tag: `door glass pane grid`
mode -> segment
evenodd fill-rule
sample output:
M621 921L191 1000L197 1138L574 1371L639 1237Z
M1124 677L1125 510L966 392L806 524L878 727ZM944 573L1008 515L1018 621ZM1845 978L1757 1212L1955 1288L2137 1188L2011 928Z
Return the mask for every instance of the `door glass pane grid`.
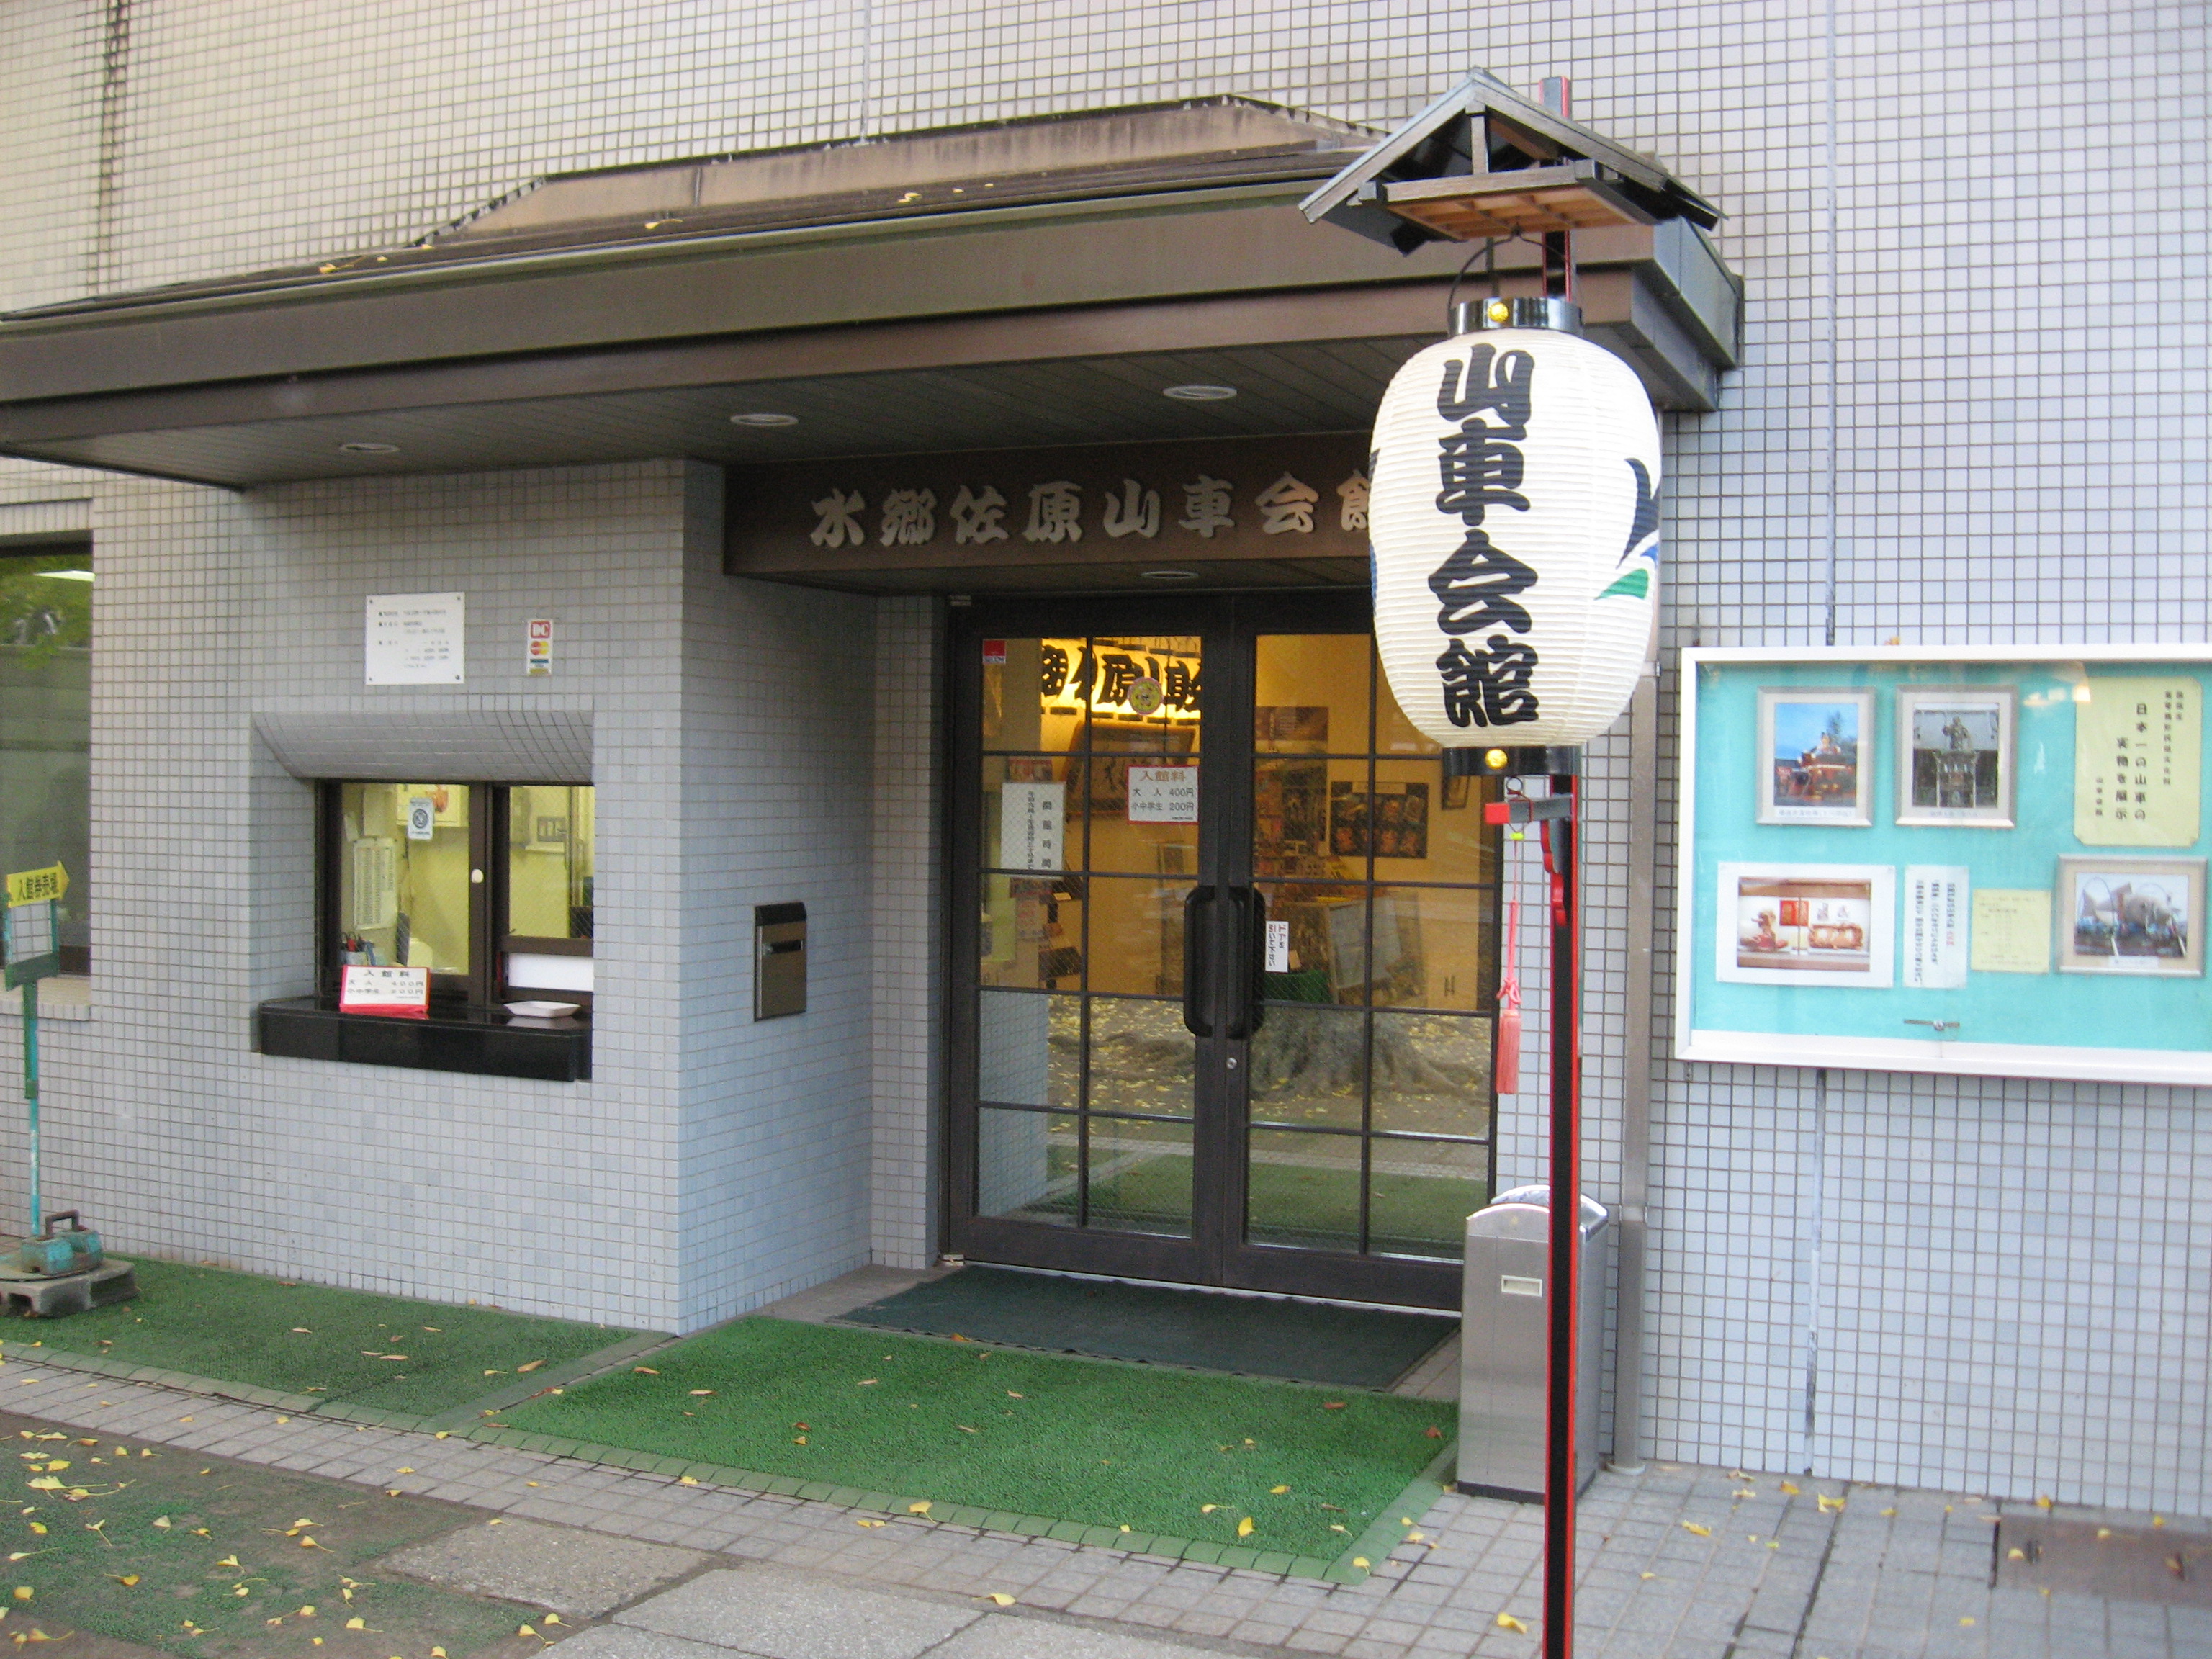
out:
M1246 1237L1250 1243L1354 1253L1449 1259L1461 1254L1463 1219L1486 1193L1491 1152L1490 1060L1498 888L1494 833L1481 824L1476 782L1446 795L1437 749L1403 721L1368 639L1361 639L1369 715L1364 753L1345 752L1338 691L1322 687L1290 708L1269 701L1268 663L1327 655L1313 637L1261 638L1255 736L1254 876L1289 935L1286 957L1262 978L1268 1019L1254 1040L1249 1064Z
M1057 1225L1188 1237L1195 1052L1181 1021L1182 901L1196 877L1196 824L1174 822L1152 799L1176 780L1164 770L1196 765L1200 643L1195 637L1080 636L1000 641L1006 662L985 666L983 863L1008 873L985 875L986 977L1009 949L988 933L1008 926L994 904L1026 896L1010 982L1052 990L1048 1062L1033 1056L1024 1064L1038 1075L1022 1103L1055 1127L994 1126L1002 1165L978 1181L979 1212ZM979 1085L1006 1071L1006 1060L979 1054ZM1006 813L1022 812L1012 830L1027 855L1009 862ZM1010 1146L1029 1175L1010 1182L1003 1165ZM1019 692L1033 674L1038 690L1032 705Z

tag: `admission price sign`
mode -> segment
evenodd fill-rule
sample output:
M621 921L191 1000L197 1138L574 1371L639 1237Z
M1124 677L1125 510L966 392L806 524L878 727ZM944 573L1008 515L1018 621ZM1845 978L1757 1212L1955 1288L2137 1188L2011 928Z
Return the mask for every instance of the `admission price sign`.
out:
M1679 869L1676 1054L1684 1060L2198 1085L2212 1085L2212 981L2205 969L2211 843L2203 800L2212 648L2160 645L1686 650L1684 654L1682 860Z
M429 975L428 969L386 966L348 965L341 969L340 1012L383 1014L420 1017L428 1013Z

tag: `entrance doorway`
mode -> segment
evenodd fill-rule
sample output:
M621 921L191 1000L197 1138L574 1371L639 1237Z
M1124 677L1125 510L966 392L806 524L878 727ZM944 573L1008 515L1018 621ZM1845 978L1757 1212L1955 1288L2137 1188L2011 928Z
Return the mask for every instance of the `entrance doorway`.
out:
M1486 780L1445 778L1440 751L1402 717L1377 667L1364 596L1277 595L1146 602L1095 599L984 603L957 611L952 633L954 994L951 1000L950 1246L970 1260L1419 1306L1455 1307L1463 1219L1488 1197L1493 1166L1492 1058L1501 834L1482 822Z

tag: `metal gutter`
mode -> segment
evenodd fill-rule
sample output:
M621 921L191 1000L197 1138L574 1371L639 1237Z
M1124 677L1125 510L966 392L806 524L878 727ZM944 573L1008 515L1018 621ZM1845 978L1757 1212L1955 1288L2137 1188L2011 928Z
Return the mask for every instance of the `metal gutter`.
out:
M183 314L246 310L259 306L312 301L334 292L386 292L461 286L615 266L679 264L792 247L979 234L1014 225L1103 222L1124 216L1205 212L1296 202L1299 179L1193 191L1156 191L1126 197L980 208L954 212L738 231L720 234L501 254L385 270L353 262L374 258L367 253L245 286L147 292L0 314L0 340Z

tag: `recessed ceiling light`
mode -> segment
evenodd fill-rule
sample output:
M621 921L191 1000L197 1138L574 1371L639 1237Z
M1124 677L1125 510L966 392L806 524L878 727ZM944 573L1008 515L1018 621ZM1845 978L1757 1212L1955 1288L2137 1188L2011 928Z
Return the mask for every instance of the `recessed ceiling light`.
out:
M1164 388L1164 395L1171 398L1190 402L1211 402L1231 399L1238 395L1237 388L1221 385L1194 383L1174 386Z
M1166 581L1196 580L1197 573L1182 569L1164 568L1147 570L1142 573L1146 579Z
M341 453L364 455L379 455L399 453L399 447L393 444L377 442L355 441L343 444L339 447Z
M758 428L779 428L799 424L797 416L786 413L769 411L737 413L728 417L732 424Z
M89 570L79 569L58 569L34 573L43 578L68 580L90 582L94 580L94 573Z

